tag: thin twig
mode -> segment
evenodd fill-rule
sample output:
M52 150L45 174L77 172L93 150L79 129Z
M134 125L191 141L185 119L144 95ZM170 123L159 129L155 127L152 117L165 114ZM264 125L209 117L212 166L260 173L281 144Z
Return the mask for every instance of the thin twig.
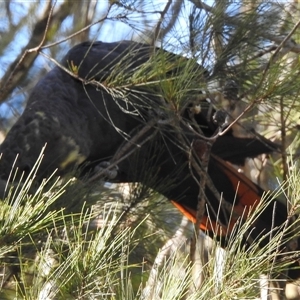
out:
M148 280L142 292L142 299L144 300L157 299L157 291L155 288L159 279L159 270L164 264L170 254L175 253L178 249L181 244L186 240L185 233L188 227L189 223L187 218L182 217L182 221L174 235L169 239L167 241L163 246L157 255L155 259L149 275Z
M156 26L154 31L154 35L152 40L150 45L154 47L160 33L162 23L166 14L170 7L172 3L172 0L168 0L168 1L164 9L160 13L160 18Z
M46 45L40 48L42 49L40 50L45 49L55 46L64 42L71 39L72 38L78 35L87 30L93 26L106 20L109 20L109 18L107 18L108 12L104 17L86 26L80 30L76 31L75 33L71 34L68 36L60 40Z
M198 242L198 239L200 231L200 225L203 219L205 211L206 198L205 191L207 176L200 176L198 199L197 204L196 219L196 223L194 223L194 230L195 234L191 241L191 249L190 254L191 260L196 269L196 270L200 272L196 278L194 283L196 287L200 287L203 283L204 279L204 245ZM202 168L205 174L208 174L208 166L210 155L211 147L211 143L206 143L207 148L205 149L204 154L200 157ZM197 157L200 154L196 153ZM195 267L198 266L199 270ZM197 260L196 258L200 258ZM199 262L196 264L197 261Z
M281 140L281 154L283 170L283 181L285 181L287 180L288 172L287 153L286 154L287 145L286 126L284 114L284 110L285 106L284 107L283 97L281 97L280 100L280 120Z
M289 33L281 42L268 61L268 62L265 68L260 81L258 85L257 84L257 89L259 89L264 81L266 77L267 73L270 68L270 67L275 61L276 60L279 53L279 52L291 38L291 37L300 25L300 19L295 25L291 31Z
M46 25L43 36L41 41L37 47L26 50L25 53L27 54L26 52L30 53L33 52L39 52L42 46L46 40L46 38L50 24L51 19L53 14L54 8L57 2L57 0L56 0L52 6L51 5L50 11L48 16ZM50 1L49 3L51 3Z
M104 175L106 171L111 169L115 167L120 163L131 155L147 142L151 140L157 133L157 129L150 135L146 138L143 139L141 143L137 144L138 139L139 139L145 135L150 129L153 129L153 127L157 121L153 120L151 120L135 135L128 141L127 141L123 147L119 148L112 159L110 161L110 165L106 168L93 176L87 181L87 183L91 183L100 178ZM129 151L130 147L131 147L134 146L134 148Z
M158 121L156 119L152 119L140 130L137 133L137 134L132 137L123 147L118 149L118 150L113 157L112 161L116 161L122 158L128 151L130 147L135 146L136 148L140 148L144 143L145 145L145 140L143 140L141 144L138 144L138 140L146 134L149 130L153 128L155 124L157 124Z

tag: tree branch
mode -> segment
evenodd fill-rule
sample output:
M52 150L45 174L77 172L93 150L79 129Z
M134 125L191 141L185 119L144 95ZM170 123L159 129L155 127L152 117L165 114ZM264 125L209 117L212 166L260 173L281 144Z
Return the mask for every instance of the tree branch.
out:
M53 9L50 1L49 4L42 17L36 24L32 32L31 38L27 44L23 49L22 53L18 56L10 66L7 71L2 78L0 84L0 104L4 102L8 96L16 86L20 84L20 83L26 75L29 69L33 64L38 55L37 46L35 45L39 45L38 49L41 49L42 44L48 39L47 34L47 28L52 26L56 26L57 23L61 23L69 14L69 2L66 2L60 6L60 7L51 17L51 13ZM30 50L28 49L35 49L35 51Z

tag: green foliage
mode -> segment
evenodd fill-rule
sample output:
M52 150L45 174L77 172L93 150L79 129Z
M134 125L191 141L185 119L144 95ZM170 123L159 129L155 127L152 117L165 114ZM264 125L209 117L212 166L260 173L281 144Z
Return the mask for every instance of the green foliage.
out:
M0 299L137 299L248 299L256 297L259 293L259 278L261 274L276 274L290 263L286 256L280 253L280 245L287 242L288 235L283 234L292 230L289 224L283 224L280 233L275 233L265 247L259 248L260 239L254 242L247 251L243 246L243 239L250 228L266 206L268 201L263 201L242 226L237 226L234 233L230 238L226 251L219 249L217 241L213 246L204 270L206 277L199 289L194 289L193 269L185 250L189 245L183 245L163 258L161 265L156 265L155 257L151 258L150 253L160 253L156 247L168 240L165 230L161 230L156 227L159 217L156 213L146 215L145 210L157 198L150 193L147 201L140 201L124 212L124 204L108 201L110 193L97 191L98 199L106 202L97 213L101 215L99 227L95 226L95 211L88 208L82 202L82 209L79 213L67 214L64 209L47 211L53 203L63 196L71 182L65 184L57 181L47 189L44 182L32 195L29 186L31 182L30 178L27 183L20 188L20 193L11 194L1 202L1 221L4 226L0 233L1 242L0 247L2 272L11 277L1 288ZM298 195L297 174L292 170L289 183L294 189L290 200L294 207L293 212L297 212L298 202L292 202ZM132 203L132 198L137 197L142 190L138 185L133 185L126 203ZM172 220L171 215L172 211L161 203L162 218L166 218L163 212L167 208L168 220ZM153 281L153 268L157 269ZM173 225L178 224L178 219Z

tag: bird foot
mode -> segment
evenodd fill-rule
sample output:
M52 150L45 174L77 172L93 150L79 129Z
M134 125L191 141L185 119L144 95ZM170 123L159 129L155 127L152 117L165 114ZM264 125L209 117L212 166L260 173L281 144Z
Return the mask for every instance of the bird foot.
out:
M103 174L107 179L111 179L111 180L116 178L119 170L117 166L114 166L112 167L110 162L106 161L100 163L94 168L95 173L103 173Z

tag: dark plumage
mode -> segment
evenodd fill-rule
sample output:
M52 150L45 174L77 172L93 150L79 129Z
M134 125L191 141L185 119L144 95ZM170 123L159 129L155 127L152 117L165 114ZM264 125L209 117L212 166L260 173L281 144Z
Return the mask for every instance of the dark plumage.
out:
M108 161L126 141L144 127L153 118L162 118L141 140L151 135L157 129L157 134L125 160L118 164L119 171L116 181L139 181L155 189L177 203L178 208L192 219L195 215L198 200L199 186L192 176L188 163L188 157L183 151L177 134L181 134L188 144L198 138L185 125L181 125L179 133L167 122L172 115L165 111L166 104L159 95L159 88L152 90L158 93L149 95L147 89L132 87L129 80L126 88L118 89L114 87L109 90L109 84L118 74L117 70L121 70L125 74L133 74L148 61L153 52L160 52L147 45L126 41L117 43L87 42L78 45L71 49L62 61L62 65L78 75L82 80L74 78L60 67L56 67L43 78L39 82L33 90L29 98L24 112L8 134L0 149L3 154L0 167L2 179L7 179L11 166L16 154L20 156L16 165L28 175L43 146L47 143L44 158L38 174L39 179L50 174L58 167L58 174L64 174L73 168L89 161L91 169L101 162ZM241 174L237 173L232 166L226 164L223 160L242 165L246 158L273 151L270 143L253 138L235 138L230 131L224 136L219 137L212 147L213 156L209 162L208 173L217 189L229 203L235 203L236 213L241 215L244 207L259 202L264 191ZM251 232L251 238L255 239L259 234L271 231L272 226L280 226L287 218L286 207L278 201L274 200L263 213ZM194 117L206 136L211 136L218 127L202 112ZM207 186L206 191L210 217L216 221L215 213L219 210L219 200ZM230 212L222 209L218 218L225 226L229 226ZM179 64L188 60L176 55L170 55L170 59ZM195 66L195 72L199 72L199 81L204 80L205 72L200 66ZM176 74L180 68L173 70L169 68L164 72L166 77ZM97 87L86 82L93 78L104 85ZM187 113L182 113L186 123L190 121ZM204 221L201 228L212 230ZM240 192L236 193L236 188L240 181ZM274 217L272 209L276 205ZM149 171L144 172L147 166Z

